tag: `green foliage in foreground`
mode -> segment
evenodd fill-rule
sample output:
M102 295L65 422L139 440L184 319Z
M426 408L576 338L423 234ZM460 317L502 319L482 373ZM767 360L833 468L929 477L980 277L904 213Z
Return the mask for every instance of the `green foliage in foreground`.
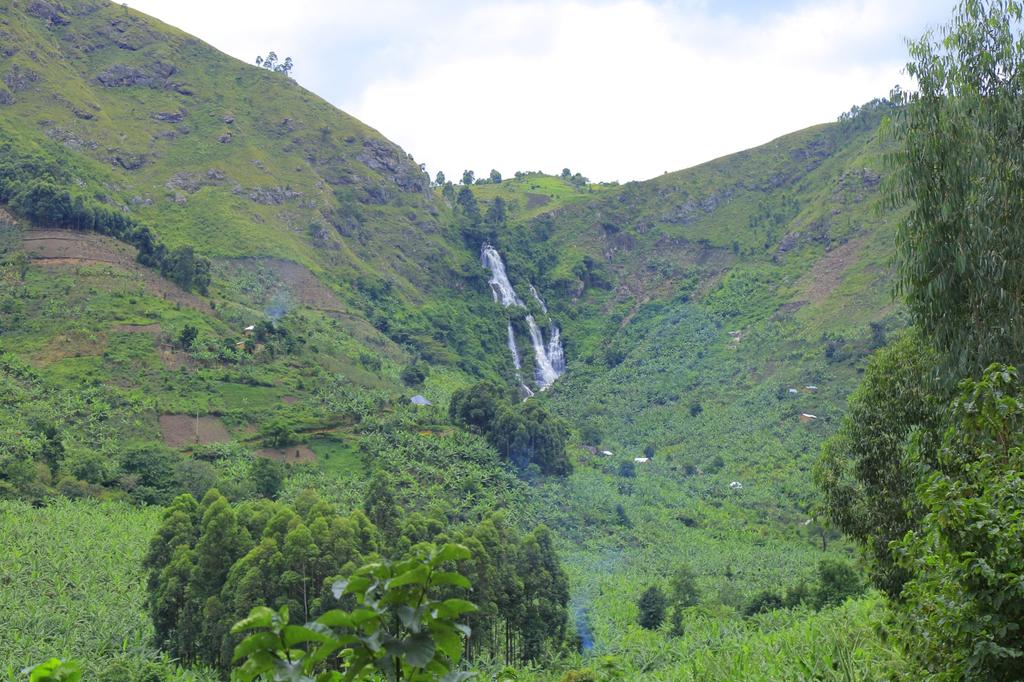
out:
M350 578L333 583L332 590L336 600L350 594L357 601L354 610L331 609L303 626L290 625L287 606L276 611L259 606L231 629L234 634L252 631L235 649L233 661L245 661L231 676L239 682L288 679L332 682L379 679L379 674L389 681L426 682L432 680L458 682L473 675L455 670L463 653L463 638L470 634L469 627L457 619L477 609L472 603L460 598L444 598L455 588L470 589L470 582L457 572L446 570L444 565L472 558L468 548L448 543L439 549L421 548L405 561L372 563L356 570Z
M962 1L938 44L928 35L912 45L909 71L921 85L896 120L898 179L894 200L912 200L913 206L897 237L903 287L924 343L937 349L937 363L919 348L903 348L876 361L839 437L826 448L820 473L831 515L867 545L890 593L902 588L900 641L927 680L1019 680L1022 658L1024 538L1024 403L1017 370L1008 365L1021 360L1021 216L1024 206L1020 200L1021 65L1024 61L1023 6L1014 0ZM943 387L927 380L931 366L939 367L945 380L966 376L948 410L937 414L934 406L947 400ZM981 367L993 360L979 380L974 380Z
M300 494L293 507L267 500L248 501L233 507L214 489L199 504L190 495L180 495L168 509L147 553L149 608L158 645L175 658L190 664L203 663L227 672L237 640L230 626L259 604L285 609L307 621L346 605L350 599L333 587L339 578L364 562L377 560L383 555L414 551L422 543L455 541L472 548L472 557L460 557L460 571L471 577L476 587L474 597L481 609L469 618L476 634L466 642L466 654L503 656L507 662L535 661L564 646L569 585L555 552L550 534L543 526L523 536L496 515L470 527L446 533L443 524L418 512L407 512L398 505L382 478L375 478L365 505L375 524L360 510L343 516L312 493Z
M937 468L923 479L915 492L927 512L918 528L893 546L902 566L913 576L905 587L905 641L914 657L935 680L981 679L1010 681L1020 679L1024 650L1021 628L1024 618L1024 388L1017 369L993 364L979 382L965 381L949 412L949 424L938 457ZM911 445L911 456L919 459L919 441Z
M941 415L938 397L939 385L932 377L938 356L916 332L910 332L893 345L877 352L869 362L860 386L851 397L840 428L825 444L815 472L831 520L842 531L866 546L870 562L869 568L874 584L894 599L898 599L907 576L905 570L899 567L889 551L889 543L899 539L919 521L922 511L910 501L918 474L905 454L905 445L911 430L918 429L922 452L931 452Z

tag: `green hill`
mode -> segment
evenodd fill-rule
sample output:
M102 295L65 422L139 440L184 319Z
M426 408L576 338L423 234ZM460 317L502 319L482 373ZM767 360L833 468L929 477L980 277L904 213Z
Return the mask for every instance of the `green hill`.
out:
M887 107L877 102L844 121L799 131L763 146L645 182L605 186L536 174L464 188L436 188L406 152L281 74L238 62L184 33L121 5L87 0L71 3L20 0L0 8L0 279L0 496L45 500L50 496L122 498L163 505L174 492L218 486L233 501L253 497L254 453L291 464L279 494L289 501L311 486L342 507L359 506L373 470L389 471L401 502L455 526L503 508L520 526L551 525L570 576L577 626L592 631L596 652L615 653L640 670L670 639L636 626L636 597L686 563L693 569L713 622L751 627L740 615L758 592L813 581L821 557L851 559L852 548L818 524L809 470L823 439L835 429L868 354L905 326L903 311L890 300L893 213L879 204L883 154L876 128ZM505 330L510 313L494 303L479 253L484 240L499 249L525 309L509 308L528 384L534 360L523 317L560 326L568 370L552 387L530 399L566 420L575 472L563 479L516 469L482 438L451 425L446 407L453 391L484 379L517 388ZM412 394L424 394L433 406L409 405ZM478 216L456 194L470 191ZM532 284L548 309L528 296ZM199 282L209 261L209 286Z

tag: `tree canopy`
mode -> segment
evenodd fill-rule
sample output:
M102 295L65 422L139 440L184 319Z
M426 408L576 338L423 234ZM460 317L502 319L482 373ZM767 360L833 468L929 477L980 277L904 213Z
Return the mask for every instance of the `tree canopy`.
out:
M900 290L923 332L943 351L950 376L976 375L992 361L1020 363L1024 346L1024 195L1019 191L1024 182L1024 39L1021 35L1021 3L1014 0L964 1L936 41L930 33L910 44L909 74L918 82L918 89L905 96L905 106L894 109L892 130L897 146L892 158L894 167L893 204L908 206L908 215L896 232Z

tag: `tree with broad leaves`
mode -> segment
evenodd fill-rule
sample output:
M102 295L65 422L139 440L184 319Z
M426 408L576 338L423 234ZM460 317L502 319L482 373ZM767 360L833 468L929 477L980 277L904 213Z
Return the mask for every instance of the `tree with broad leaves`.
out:
M470 582L458 572L446 570L445 565L472 557L463 545L447 544L440 548L423 548L402 561L371 563L356 570L349 579L336 581L331 589L337 600L348 594L357 602L354 610L331 609L305 625L290 624L287 606L277 610L259 606L232 628L233 633L249 633L235 649L234 661L242 664L232 672L232 681L306 680L314 682L385 679L391 682L462 682L474 674L457 670L463 651L463 641L471 631L458 619L477 610L475 605L461 598L444 598L453 588L470 589Z

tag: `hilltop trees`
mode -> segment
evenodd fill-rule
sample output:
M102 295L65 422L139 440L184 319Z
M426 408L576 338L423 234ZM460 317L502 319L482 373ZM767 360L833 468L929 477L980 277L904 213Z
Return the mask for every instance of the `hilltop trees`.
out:
M294 65L291 57L286 57L283 61L279 61L275 51L270 51L266 57L257 56L255 63L259 67L283 74L290 77L290 73Z

